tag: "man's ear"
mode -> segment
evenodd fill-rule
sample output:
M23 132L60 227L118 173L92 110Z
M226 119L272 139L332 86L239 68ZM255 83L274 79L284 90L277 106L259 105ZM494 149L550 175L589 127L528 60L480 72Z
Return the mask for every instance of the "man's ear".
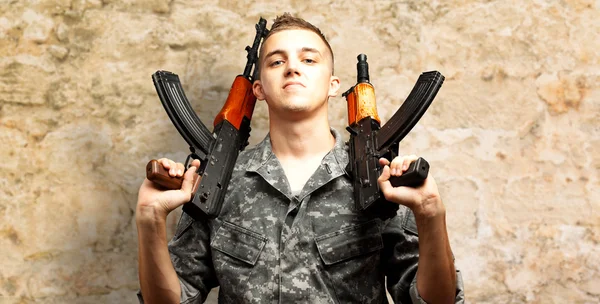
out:
M338 93L340 88L340 79L336 76L331 75L330 80L329 97L333 97L337 96Z
M253 83L252 87L254 95L255 95L258 100L265 100L265 96L262 85L261 80L255 80Z

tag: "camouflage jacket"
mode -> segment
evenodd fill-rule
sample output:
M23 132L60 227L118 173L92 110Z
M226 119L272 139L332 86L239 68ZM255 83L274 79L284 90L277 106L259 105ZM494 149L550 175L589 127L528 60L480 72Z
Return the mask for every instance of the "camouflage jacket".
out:
M334 149L328 153L298 195L292 194L282 167L272 151L269 136L254 148L242 152L238 158L219 218L203 221L195 221L184 212L169 246L172 262L180 280L181 290L181 303L202 303L213 287L220 286L219 303L388 303L385 291L386 279L388 291L396 303L424 303L417 292L415 277L418 259L418 238L414 216L410 210L401 206L396 217L383 221L356 210L353 198L353 190L349 175L344 171L348 161L347 149L338 132L332 129L336 141ZM463 302L462 281L458 271L457 303Z

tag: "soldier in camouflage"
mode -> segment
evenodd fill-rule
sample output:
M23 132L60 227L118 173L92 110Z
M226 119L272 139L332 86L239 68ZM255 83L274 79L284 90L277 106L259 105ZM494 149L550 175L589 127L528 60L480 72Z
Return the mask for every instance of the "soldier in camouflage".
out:
M241 153L237 160L221 213L216 219L195 220L183 213L174 236L167 246L165 224L167 214L190 199L191 179L199 163L195 161L187 171L182 164L166 159L159 160L172 176L185 176L181 190L161 191L146 179L139 191L136 218L139 242L140 302L153 303L203 303L212 288L220 286L219 303L387 303L386 288L395 303L464 303L464 293L460 272L455 270L445 224L445 210L432 175L418 188L392 187L388 180L391 175L400 175L417 156L398 157L391 162L379 160L384 169L378 182L387 200L401 205L397 215L391 219L383 220L356 209L350 177L345 170L348 160L348 150L339 133L329 127L327 112L327 98L337 95L340 86L339 79L333 75L333 54L329 45L319 30L306 21L286 14L277 18L263 44L259 61L260 79L255 82L253 88L258 99L266 101L269 109L270 133L260 144Z

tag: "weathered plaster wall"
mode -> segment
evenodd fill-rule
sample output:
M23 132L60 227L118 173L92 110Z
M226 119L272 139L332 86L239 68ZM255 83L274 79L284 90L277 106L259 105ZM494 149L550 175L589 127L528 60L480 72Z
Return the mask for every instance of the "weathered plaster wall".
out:
M591 0L533 1L244 1L40 0L16 1L0 0L0 259L0 303L135 303L134 291L138 288L134 215L137 194L147 160L164 156L183 161L188 150L161 107L149 76L159 68L180 74L187 95L202 119L209 124L224 102L233 78L244 69L245 57L244 47L251 42L259 15L270 20L287 10L322 27L336 53L336 71L346 88L354 83L356 54L367 53L381 117L386 121L404 100L421 71L440 70L447 80L427 114L402 144L402 152L419 154L429 160L448 209L448 225L458 267L463 270L468 300L473 303L597 303L600 299L600 51L600 2ZM252 144L266 135L267 111L261 102L254 113ZM339 96L330 102L332 126L342 130L346 121L346 102ZM170 217L171 230L176 217Z

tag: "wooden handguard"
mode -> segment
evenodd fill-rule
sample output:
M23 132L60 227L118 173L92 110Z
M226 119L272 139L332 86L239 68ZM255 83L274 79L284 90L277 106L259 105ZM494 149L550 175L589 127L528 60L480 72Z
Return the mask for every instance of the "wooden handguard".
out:
M216 126L224 120L229 121L237 130L241 130L242 123L244 118L251 120L256 101L256 97L253 93L252 84L248 79L241 75L238 75L235 79L230 90L228 97L223 107L214 120L214 126Z
M182 188L183 177L174 177L170 176L168 171L156 160L151 160L146 167L146 175L147 179L157 184L166 189L171 190L177 190ZM194 175L192 193L195 193L201 180L200 175L196 174Z
M374 87L370 83L364 82L362 83L357 83L352 89L346 98L347 99L348 115L348 125L353 126L364 118L371 117L379 123L380 123L380 119L377 113L377 110Z

